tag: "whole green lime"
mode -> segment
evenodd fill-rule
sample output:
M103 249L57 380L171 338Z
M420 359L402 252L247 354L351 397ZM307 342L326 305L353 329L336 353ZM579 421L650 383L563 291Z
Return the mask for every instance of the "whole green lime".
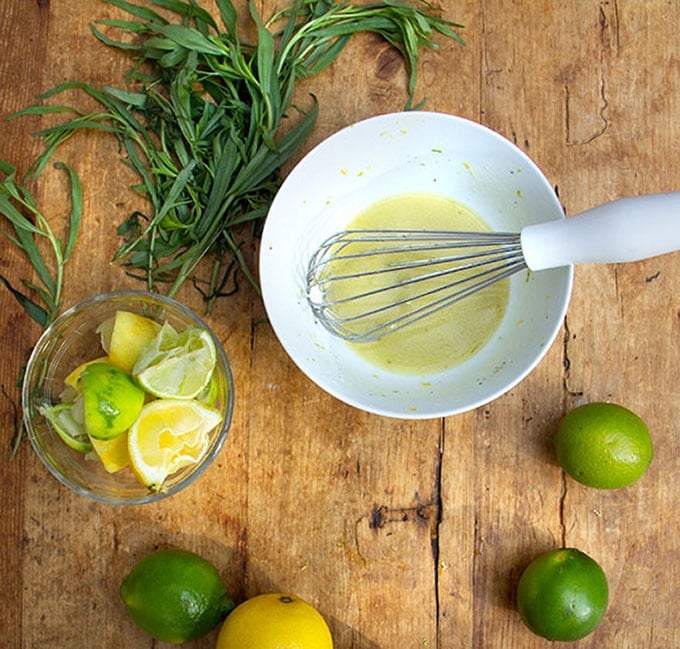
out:
M213 629L234 607L217 570L209 561L190 551L170 548L158 550L142 558L122 581L120 594L134 622L155 639L165 642L182 643L198 639Z
M653 446L648 427L640 417L628 409L616 404L596 402L580 406L572 410L561 421L554 439L558 463L573 478L590 487L612 489L628 486L640 478L646 471L653 457Z
M580 639L591 633L600 623L606 611L608 600L608 585L605 573L597 562L579 550L572 548L563 548L544 553L535 558L524 570L517 587L517 606L522 619L531 631L547 640L571 641Z

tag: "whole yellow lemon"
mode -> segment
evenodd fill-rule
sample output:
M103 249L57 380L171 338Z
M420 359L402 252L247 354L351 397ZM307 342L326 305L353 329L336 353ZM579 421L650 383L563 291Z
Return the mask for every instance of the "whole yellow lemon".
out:
M226 619L219 633L216 649L333 649L333 641L328 625L320 613L312 606L302 599L293 595L278 593L269 593L256 596L247 600L235 608Z

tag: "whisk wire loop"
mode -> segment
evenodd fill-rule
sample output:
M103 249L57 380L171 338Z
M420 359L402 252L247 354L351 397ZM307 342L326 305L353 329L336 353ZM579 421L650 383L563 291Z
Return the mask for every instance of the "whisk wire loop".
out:
M408 304L408 299L399 300L389 305L364 312L358 315L343 318L335 314L331 322L327 312L324 322L326 326L331 323L330 330L342 332L342 337L352 342L369 342L380 338L388 333L396 331L436 313L510 276L524 267L521 262L514 266L509 266L499 270L489 269L474 276L469 279L476 280L475 284L460 287L456 290L411 311L385 321L380 324L365 330L359 331L348 326L360 322L366 318L378 315L391 309ZM417 294L416 299L428 297L434 294L434 290L425 293ZM448 284L447 289L453 289L455 284Z
M526 268L518 234L512 233L374 229L344 231L330 237L319 246L309 263L306 281L307 298L319 322L334 334L353 342L369 342L430 316Z

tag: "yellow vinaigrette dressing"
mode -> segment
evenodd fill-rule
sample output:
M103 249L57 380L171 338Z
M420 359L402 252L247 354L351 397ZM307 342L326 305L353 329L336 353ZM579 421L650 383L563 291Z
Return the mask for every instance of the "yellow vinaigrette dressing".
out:
M390 333L380 340L369 342L347 343L369 363L392 372L404 374L431 374L449 369L467 360L482 348L499 326L507 307L510 281L506 279L404 328ZM467 207L448 198L428 193L410 193L388 197L372 205L354 218L348 225L348 229L385 228L462 230L467 231L489 231L489 227L483 219ZM361 270L377 269L386 262L377 255L361 261ZM340 262L334 272L354 272L360 270L356 260ZM403 287L403 296L390 293L388 297L378 298L391 304L418 289ZM361 279L361 291L373 289L372 278ZM345 315L353 315L352 310L364 311L366 304L347 306ZM406 310L415 308L412 302L402 308ZM452 281L439 278L439 285ZM384 276L374 281L385 284ZM393 257L390 261L405 261Z

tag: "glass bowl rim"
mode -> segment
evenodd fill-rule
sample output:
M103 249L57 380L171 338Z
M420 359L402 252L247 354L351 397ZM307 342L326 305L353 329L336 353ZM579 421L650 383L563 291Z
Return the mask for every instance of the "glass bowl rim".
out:
M60 314L41 334L32 349L25 370L21 394L22 420L32 447L42 463L59 482L74 492L93 500L112 505L137 505L160 501L177 493L192 484L212 463L222 449L232 422L234 406L234 381L229 361L222 345L210 326L194 311L177 300L161 294L142 290L124 290L98 294L85 299L73 305ZM96 493L72 481L54 466L46 455L37 439L30 414L30 405L32 401L27 379L31 376L38 358L37 352L43 348L59 326L65 321L94 305L112 300L150 300L179 311L188 319L194 322L208 331L215 344L218 358L217 364L223 367L228 388L224 408L224 419L208 453L202 459L199 466L194 468L193 472L166 490L152 492L132 498L118 497Z

